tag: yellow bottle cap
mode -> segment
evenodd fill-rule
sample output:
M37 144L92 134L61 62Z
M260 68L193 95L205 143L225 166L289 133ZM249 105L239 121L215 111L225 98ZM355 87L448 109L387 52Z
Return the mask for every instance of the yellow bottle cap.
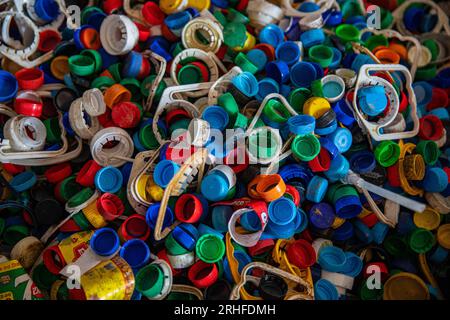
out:
M164 190L159 186L155 184L153 185L147 186L146 190L148 194L149 194L153 201L158 202L160 202L162 199L164 194Z
M414 223L417 227L422 228L428 230L433 230L439 227L441 219L440 214L435 210L432 208L428 207L422 212L418 212L414 213L413 219Z
M107 224L106 220L103 217L99 212L97 208L97 203L96 201L92 201L86 208L82 209L82 211L85 217L93 227L98 228L100 228L106 226Z
M160 0L159 4L162 11L167 14L171 14L176 12L177 11L184 1L182 0Z
M414 274L405 272L401 272L394 275L389 278L384 285L383 300L426 300L430 299L430 295L427 287L423 280L419 277Z
M56 56L52 61L50 65L50 70L53 76L59 80L63 80L64 79L64 75L69 73L70 71L69 67L68 58L67 56Z
M247 39L242 47L237 47L233 48L234 51L241 52L241 51L246 52L252 49L256 44L256 39L253 35L248 32L246 32Z
M344 224L346 220L342 218L336 216L334 220L332 225L331 226L332 229L336 229L343 225Z
M450 224L444 224L439 227L437 231L437 239L439 244L446 249L450 249Z
M211 4L211 1L209 0L188 0L188 7L191 7L196 9L200 11L209 9Z
M148 181L150 177L150 175L143 175L137 180L137 184L136 189L140 197L146 200L148 199L147 191L146 189Z
M305 103L303 107L303 113L309 115L310 115L317 119L320 117L331 108L331 106L329 102L324 98L318 97L310 97Z

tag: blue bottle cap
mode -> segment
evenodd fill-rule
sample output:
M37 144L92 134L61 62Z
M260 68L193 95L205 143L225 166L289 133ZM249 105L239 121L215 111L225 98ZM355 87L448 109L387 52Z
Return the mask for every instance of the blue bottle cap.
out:
M272 93L279 93L280 89L278 82L271 78L266 77L266 78L261 79L258 83L258 94L256 95L256 99L260 101L261 101L268 95Z
M439 245L437 245L432 251L429 255L429 259L433 262L437 264L442 263L447 259L448 255L448 250Z
M347 262L347 258L343 250L338 247L332 246L326 246L321 249L319 253L318 260L317 260L319 264L324 270L332 272L340 272Z
M301 34L300 39L303 44L304 48L309 48L315 45L317 45L322 44L325 40L325 35L322 29L313 29L305 31Z
M436 116L440 119L442 120L449 121L450 120L450 116L449 112L446 108L442 107L441 108L437 108L432 110L429 112L428 113Z
M278 225L282 225L283 226L288 224L293 221L294 218L297 213L296 207L293 201L287 198L282 197L269 203L268 210L269 220Z
M140 53L133 51L131 51L127 56L125 60L125 62L122 69L122 74L124 78L136 78L139 74L143 61L143 57Z
M330 204L324 202L313 205L309 211L309 218L312 225L319 229L326 229L330 227L333 223L335 219L334 209Z
M342 55L341 51L334 47L332 47L333 54L333 58L331 64L327 67L330 69L336 69L338 68L340 64L342 59Z
M313 174L308 166L295 163L293 164L288 164L283 166L280 170L278 174L281 176L284 181L289 182L289 180L293 180L295 179L296 181L300 180L306 189L307 185L312 178Z
M276 25L274 24L268 24L260 31L259 36L260 43L265 43L269 44L275 48L281 43L284 41L284 33L282 29Z
M259 217L254 211L250 211L248 212L243 214L240 218L240 223L243 228L249 231L253 231L253 232L261 230L261 222Z
M331 134L326 137L331 140L336 146L339 152L343 153L347 152L350 148L352 144L352 133L346 128L339 127Z
M344 126L349 127L355 122L355 120L353 112L348 106L345 100L341 99L331 105L333 110L335 111L337 120L343 124Z
M213 172L207 175L206 175L201 184L201 192L205 198L211 201L219 201L225 199L229 190L229 183L227 179L221 175L215 172Z
M269 219L269 221L263 234L261 237L261 240L269 238L276 239L288 239L294 236L296 229L295 221L295 216L298 216L296 213L292 222L285 225L279 225L275 223Z
M158 214L161 205L158 201L158 203L154 203L150 205L146 212L146 221L148 225L151 229L154 229L157 220ZM168 227L172 224L174 219L174 215L172 209L168 206L167 205L166 212L164 218L163 225L162 229Z
M354 221L355 234L358 239L364 244L368 244L372 242L373 240L373 236L371 230L362 222L358 220Z
M318 279L320 280L314 282L314 294L315 300L338 300L339 298L339 294L334 284L329 281L325 279Z
M91 238L89 243L92 250L97 254L101 256L109 256L115 253L118 249L120 245L120 240L118 235L114 229L108 228L100 228L95 231Z
M154 52L161 56L168 62L170 62L173 58L171 54L169 52L169 45L168 47L167 42L163 37L162 40L158 37L159 38L152 40L154 41L150 41L149 49Z
M322 201L326 193L328 186L328 180L319 176L314 176L310 181L307 187L306 198L308 198L306 199L315 203L318 203Z
M36 0L34 6L34 10L35 12L39 17L40 18L46 22L52 21L56 19L60 13L59 6L57 2L53 0Z
M211 213L212 221L212 225L214 229L220 232L227 232L228 230L228 222L231 217L233 213L233 211L232 207L228 206L214 206Z
M136 131L132 136L132 138L134 146L137 151L142 152L146 150L146 149L142 144L140 141L139 136L139 131Z
M317 4L313 2L308 1L304 1L306 2L301 3L300 8L299 6L298 11L302 12L306 12L308 13L316 11L320 9L320 6Z
M376 165L376 160L373 153L367 150L361 150L356 152L351 155L349 161L351 170L357 173L366 173L371 172L375 169Z
M69 112L65 112L63 115L63 125L68 135L72 137L76 134L75 133L72 128L70 124L69 117Z
M335 204L336 215L341 218L348 219L355 217L361 213L362 209L362 205L359 196L349 195L338 199Z
M301 61L292 66L290 73L291 82L298 87L309 87L313 81L317 78L317 73L314 65L308 62Z
M296 135L305 135L313 133L315 129L315 125L316 121L315 118L309 115L296 115L290 117L287 122L289 129L290 132Z
M191 17L191 15L186 11L182 11L180 12L174 13L167 16L164 21L167 27L172 30L177 30L182 29L184 25L185 25L190 21Z
M428 192L432 192L439 193L443 191L447 188L448 182L448 177L446 173L443 169L437 167L433 167L431 168L427 167L426 169L425 176L422 182L423 188Z
M237 76L233 77L232 82L236 88L246 96L251 97L255 96L258 92L258 82L254 75L248 72L243 72L243 73L237 75Z
M341 270L341 273L345 274L351 277L356 278L361 272L363 268L363 262L361 258L353 252L347 251L345 254L347 259L345 264Z
M425 14L420 22L420 32L425 33L431 32L434 28L436 25L438 21L438 15L436 14Z
M433 84L442 88L449 88L450 86L450 66L439 71L435 78L435 80L433 80Z
M197 230L193 225L189 224L182 224L178 226L173 230L173 238L184 248L189 251L190 251L194 250L197 239L198 241L199 234Z
M361 66L367 64L371 64L375 63L373 59L369 56L364 54L356 54L354 58L351 63L351 69L357 73L358 73Z
M286 62L289 66L294 64L300 60L301 54L300 48L298 44L295 42L291 41L287 41L279 44L276 48L276 58L279 60Z
M432 99L432 92L433 86L431 86L428 82L422 81L417 81L419 82L415 82L412 86L416 97L417 104L421 106L426 106Z
M136 270L142 267L148 263L150 259L150 250L147 244L143 240L139 239L132 239L125 242L122 246L120 250L120 256L130 265L132 269Z
M291 86L284 84L283 83L280 87L280 94L286 98L288 98L290 93L291 93L292 89Z
M279 60L268 62L265 69L266 71L266 75L271 78L275 80L280 84L285 83L289 80L289 73L290 75L289 67L286 62Z
M32 171L25 171L21 173L20 173L13 177L9 183L12 188L17 192L20 193L29 189L33 187L37 181L37 177L35 173Z
M158 162L154 169L153 176L154 182L161 187L164 188L169 184L172 179L176 174L179 171L180 167L178 164L170 160L163 160L159 162Z
M337 148L332 141L325 137L318 138L321 145L321 147L325 148L329 153L330 155L332 160L336 158L340 154Z
M330 181L331 182L335 182L347 176L349 169L349 163L345 157L340 154L339 154L333 159L332 159L329 170L328 170L324 172L326 176Z
M343 16L341 11L338 11L333 9L329 9L322 14L322 16L325 22L325 25L329 27L333 27L338 25L342 23Z
M257 67L259 72L263 70L264 70L265 67L268 61L268 59L266 55L263 50L257 49L250 49L252 50L248 51L246 55L248 60Z
M200 237L206 234L213 234L219 237L219 238L223 239L224 235L220 232L219 231L212 228L205 224L201 223L198 226L198 233L199 237Z
M315 62L309 61L308 62L315 68L316 72L316 78L314 79L320 79L324 77L324 70L320 64Z
M384 87L385 86L379 85L375 85L373 86L369 86L361 88L358 92L358 102L359 106L366 115L372 116L376 116L385 110L388 104L388 102Z
M103 20L108 16L103 12L93 12L87 19L87 24L92 26L94 28L99 32L100 32L101 25L103 22ZM105 63L104 64L103 62L102 67L105 67Z
M0 70L0 103L3 102L7 102L11 100L16 96L18 89L18 84L17 80L14 75L6 71L2 70Z
M229 122L229 116L227 112L226 112L224 108L217 106L207 106L203 111L202 115L202 119L203 119L208 122L211 128L220 130L221 131L225 130Z
M379 245L383 243L386 236L389 230L389 226L381 222L378 222L372 227L371 232L372 230L373 240L374 242Z
M354 232L354 228L351 222L350 221L346 221L346 222L336 229L334 231L332 235L332 240L335 241L344 241L348 240L353 237Z
M297 215L294 220L296 226L295 233L298 234L304 231L308 226L308 219L306 214L301 208L297 208Z
M236 248L234 252L234 256L238 263L238 272L241 273L243 268L248 264L252 262L252 260L250 256L245 252ZM223 261L223 267L225 276L227 280L231 283L233 283L233 280L231 275L231 271L229 265L228 259L226 257Z
M132 167L132 163L130 162L128 162L121 167L121 172L123 177L123 181L122 186L125 187L126 187L130 176Z
M103 192L115 193L119 191L122 185L123 181L122 174L120 170L112 166L108 166L97 171L94 181L97 189Z
M419 30L420 22L424 16L426 11L422 8L414 7L410 7L404 12L403 19L404 24L407 29L412 32L418 32Z

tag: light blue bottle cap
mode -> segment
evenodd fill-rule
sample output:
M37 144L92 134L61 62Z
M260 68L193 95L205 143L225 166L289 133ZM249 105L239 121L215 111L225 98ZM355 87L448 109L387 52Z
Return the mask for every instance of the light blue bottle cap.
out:
M275 48L281 43L284 41L284 33L282 29L276 25L274 24L268 24L260 31L259 35L259 39L261 43L265 43L269 44Z
M377 244L379 244L379 245L383 243L386 236L389 230L389 226L381 222L377 222L371 229L373 237L373 241Z
M349 276L354 278L358 276L362 270L363 268L363 262L361 258L359 256L352 252L348 251L349 252L345 252L346 258L346 262L341 271L341 273L343 273Z
M322 44L325 40L325 35L322 29L312 29L302 33L300 36L300 39L303 44L304 48L309 48L315 45L317 45Z
M9 183L14 190L19 193L20 193L29 189L32 188L37 181L37 177L35 173L32 171L25 171L21 173L20 173L13 177Z
M158 162L154 169L153 176L154 182L161 187L164 188L169 184L172 179L176 174L179 171L180 167L178 164L170 160L163 160L159 162Z
M115 193L119 191L121 187L123 182L123 178L122 174L120 170L112 166L108 166L99 170L96 174L94 179L95 185L97 189L103 192Z
M220 232L219 231L212 228L205 224L201 223L202 224L199 224L197 229L199 237L200 237L206 234L213 234L217 236L221 239L223 239L224 235Z
M266 78L261 79L258 83L258 93L256 96L257 100L261 101L268 95L272 93L279 93L280 89L278 82L271 78L266 77Z
M329 281L325 279L320 279L314 283L314 294L315 300L338 300L339 298L339 294L334 284Z
M379 85L371 86L361 88L358 92L358 102L360 107L364 113L370 116L375 116L379 114L385 110L388 104L388 100L383 86Z
M287 198L282 197L269 203L268 209L269 219L274 223L278 225L284 226L292 222L297 212L296 206L292 200Z
M248 60L258 68L258 71L263 71L268 61L268 59L266 55L263 50L257 49L253 49L249 51L246 53Z
M337 247L333 246L328 246L321 249L319 253L318 262L322 269L332 272L340 272L344 267L347 262L347 258L343 250Z
M328 180L322 177L318 176L314 176L310 181L307 187L306 197L306 199L315 203L318 203L322 201L326 193L328 186Z
M352 133L346 128L339 127L331 134L327 136L336 146L340 153L344 153L348 151L350 148L352 144Z
M227 179L223 176L217 173L213 172L213 173L206 175L201 184L201 192L205 198L211 201L219 201L225 199L229 190L229 184Z
M233 213L233 210L231 206L214 206L211 213L212 223L214 229L220 232L227 232L228 230L228 222L231 217Z

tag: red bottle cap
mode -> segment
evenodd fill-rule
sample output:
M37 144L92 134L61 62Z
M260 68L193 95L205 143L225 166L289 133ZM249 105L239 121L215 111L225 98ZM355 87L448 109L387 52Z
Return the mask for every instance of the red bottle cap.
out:
M326 171L330 168L331 162L331 158L329 152L325 148L321 147L319 154L313 159L308 162L309 167L310 167L313 172L322 172Z
M378 218L375 213L371 213L361 218L360 217L360 221L364 223L364 224L370 228L371 228L378 222Z
M300 194L299 192L294 186L290 185L286 185L286 191L285 193L289 194L293 199L294 204L299 207L301 199L300 198Z
M104 0L103 3L103 8L106 14L108 14L108 15L119 10L123 5L123 0Z
M195 223L199 221L202 215L203 211L202 203L195 195L191 194L182 194L178 199L175 204L175 214L178 220L187 223Z
M111 114L111 109L107 108L106 109L105 113L104 113L97 117L100 123L103 127L103 128L114 127L115 125L112 119Z
M155 2L147 2L143 5L142 10L142 14L145 20L152 25L161 25L164 21L165 15L160 8Z
M306 268L312 265L316 262L316 254L314 249L310 243L303 239L299 239L292 243L287 249L287 256L290 262L300 268Z
M25 167L23 166L10 163L3 163L2 165L5 170L9 173L13 175L15 175L24 171L25 171Z
M433 109L442 107L445 108L448 106L449 102L449 98L448 94L444 89L438 88L433 88L432 91L432 97L431 101L427 104L426 110L429 111ZM16 76L17 78L17 73Z
M150 29L142 24L135 22L136 27L137 26L139 33L139 42L144 42L149 38L151 34Z
M105 193L97 199L97 208L99 212L103 217L107 221L111 221L122 215L124 211L124 206L122 200L116 195L109 193Z
M75 222L73 219L70 219L64 223L59 229L59 231L64 232L77 232L82 230Z
M18 84L21 89L28 90L36 90L41 87L44 83L44 73L42 70L35 68L30 69L24 68L15 73L16 78L18 82Z
M272 250L273 246L274 248L275 243L273 239L266 239L262 240L259 240L255 246L251 247L248 248L249 253L252 257L260 255L268 251Z
M385 263L383 262L371 262L366 265L363 270L363 275L364 279L366 279L374 273L372 270L379 270L381 274L381 279L383 283L389 275L389 272L387 267ZM375 266L376 268L376 269L374 268ZM371 270L370 272L368 271Z
M390 185L394 187L401 187L401 182L399 172L399 168L398 161L397 163L391 166L386 168L387 175L388 179Z
M241 172L248 168L249 164L249 157L247 153L241 149L241 150L237 148L236 148L232 150L225 156L224 160L224 164L228 165L236 174ZM239 154L241 151L242 153L241 157ZM242 155L244 156L244 159L242 159Z
M141 113L138 107L134 103L130 102L121 102L112 106L111 116L113 123L117 126L123 128L132 128L136 126L139 122L141 117Z
M208 68L203 62L199 61L195 61L195 62L188 63L195 66L197 66L200 70L202 75L203 81L204 82L208 82L209 80L209 72Z
M184 118L191 118L191 117L187 111L183 109L179 108L181 109L175 109L168 112L167 113L165 119L167 125L169 126L173 123Z
M40 117L42 114L43 109L43 105L42 101L37 101L29 99L21 98L17 98L14 102L14 108L17 113L23 115L27 116Z
M84 164L76 177L76 182L81 185L86 187L93 186L94 184L94 179L96 174L102 167L99 165L93 160L90 160Z
M66 261L59 248L58 245L54 245L45 249L42 256L45 267L52 273L58 275L61 270L63 269L66 264Z
M51 29L47 29L40 32L40 37L38 45L38 50L42 52L48 52L55 49L56 46L60 43L62 39L60 34L55 30Z
M426 115L419 119L420 124L419 133L419 137L425 140L431 140L436 141L440 139L442 137L444 128L442 122L437 116L433 115Z
M150 229L147 224L144 216L138 214L134 214L127 218L122 224L119 230L119 232L124 241L132 239L140 239L144 241L150 236Z
M54 184L63 180L68 177L72 174L72 169L70 164L68 163L63 163L56 165L52 166L44 172L44 174L48 182Z
M195 264L191 266L188 272L188 279L198 288L205 288L210 286L218 280L218 269L216 264L207 263L203 261L199 260Z
M401 112L405 111L408 106L409 103L408 98L404 92L402 91L401 93L399 109L399 112Z
M137 78L139 79L143 79L149 75L151 70L151 65L147 58L142 60L141 68L138 74Z
M250 0L240 0L236 7L236 10L242 12L247 8L249 1Z
M165 23L162 23L161 26L161 32L162 36L168 40L170 42L176 42L178 41L178 37L169 29Z

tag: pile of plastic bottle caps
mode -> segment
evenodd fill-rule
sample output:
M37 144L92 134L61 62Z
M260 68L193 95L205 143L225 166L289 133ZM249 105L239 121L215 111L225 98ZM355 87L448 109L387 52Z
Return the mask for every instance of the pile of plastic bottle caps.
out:
M436 0L308 0L180 0L130 1L2 0L0 10L0 300L220 300L440 300L449 298L450 202L450 38L449 11Z

